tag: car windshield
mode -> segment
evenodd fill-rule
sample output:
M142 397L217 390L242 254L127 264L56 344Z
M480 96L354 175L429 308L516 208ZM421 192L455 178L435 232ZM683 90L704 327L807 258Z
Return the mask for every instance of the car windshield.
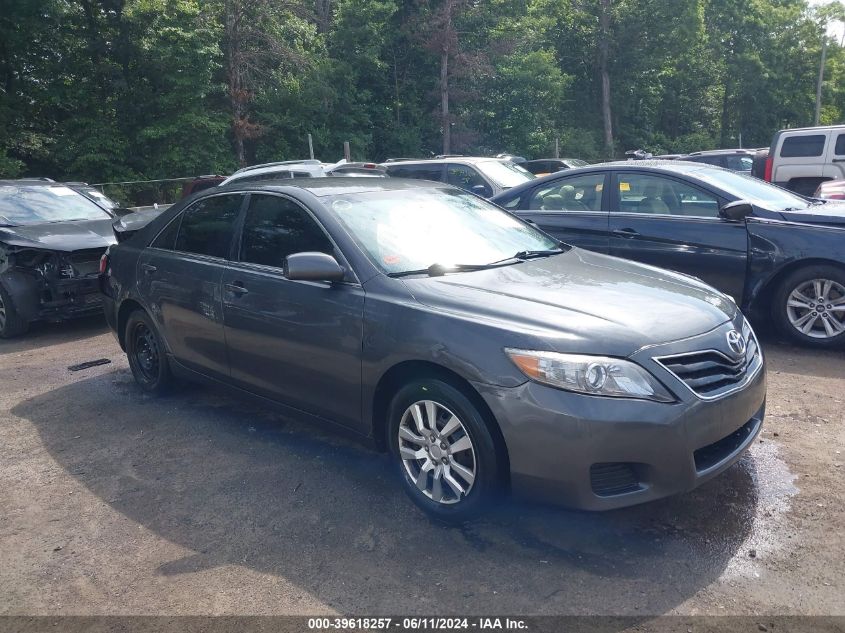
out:
M326 199L326 206L339 220L378 268L390 274L421 270L438 265L447 268L455 266L483 266L512 258L518 253L555 250L560 246L556 241L489 203L468 193L454 189L416 188L390 191L335 195Z
M741 199L771 211L798 210L809 208L810 204L803 198L779 187L745 174L719 169L710 168L696 171L694 175L702 180L723 190Z
M509 188L514 187L532 179L536 178L536 176L524 169L512 163L495 160L478 162L476 166L484 175L500 187L505 188Z
M118 203L108 197L103 193L93 187L87 187L79 190L79 191L102 206L108 209L114 209L119 207Z
M65 186L13 185L0 185L0 224L15 226L54 222L110 219L109 215L102 209L82 195Z

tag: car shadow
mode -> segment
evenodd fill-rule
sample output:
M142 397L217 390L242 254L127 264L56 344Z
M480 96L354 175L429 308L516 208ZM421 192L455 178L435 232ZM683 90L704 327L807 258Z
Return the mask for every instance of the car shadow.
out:
M163 538L193 550L192 555L162 564L156 572L166 577L235 564L282 577L343 614L386 614L662 614L674 608L717 579L750 535L758 501L755 458L748 455L717 479L691 493L637 507L605 513L578 512L502 499L487 517L459 528L432 523L406 498L385 456L316 428L289 421L237 399L195 386L161 400L140 393L127 370L116 370L70 384L22 402L11 413L33 423L48 453L73 477L112 508Z
M108 327L104 317L101 314L57 323L37 322L31 324L29 331L22 335L11 339L0 339L0 355L24 352L52 345L69 343L101 335L108 331Z

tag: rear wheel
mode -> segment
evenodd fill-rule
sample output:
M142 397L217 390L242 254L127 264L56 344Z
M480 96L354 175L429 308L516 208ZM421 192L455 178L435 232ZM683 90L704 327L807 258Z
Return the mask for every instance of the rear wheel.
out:
M389 410L389 437L391 452L407 493L416 504L431 516L439 520L455 523L465 522L481 513L499 486L501 465L488 424L483 415L466 395L448 383L438 379L422 379L407 384L394 397Z
M25 333L28 329L28 322L20 317L10 296L0 283L0 338L11 338Z
M795 341L807 345L825 348L833 348L845 345L845 271L837 267L828 265L815 265L805 267L791 273L781 284L775 294L772 308L774 318L783 332Z
M160 395L166 393L172 387L173 381L163 343L152 321L147 313L141 310L136 310L127 319L125 335L126 351L131 370L138 385L146 392Z

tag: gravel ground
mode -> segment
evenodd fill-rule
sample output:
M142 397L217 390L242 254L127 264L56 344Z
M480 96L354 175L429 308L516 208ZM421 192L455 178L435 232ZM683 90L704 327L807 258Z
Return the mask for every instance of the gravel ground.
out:
M27 337L0 344L0 614L446 614L608 614L642 616L658 614L788 614L845 615L843 477L845 374L843 354L800 350L764 336L769 366L769 412L760 441L739 464L693 493L629 509L596 515L506 501L481 522L459 529L432 524L406 499L382 455L316 429L293 423L239 400L201 387L188 387L165 400L144 396L134 386L125 359L111 335L98 319L38 327ZM70 373L67 366L105 357L112 363Z

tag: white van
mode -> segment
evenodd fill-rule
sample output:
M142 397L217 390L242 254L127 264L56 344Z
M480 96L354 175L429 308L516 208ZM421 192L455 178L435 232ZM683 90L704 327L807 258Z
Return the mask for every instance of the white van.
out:
M845 178L845 125L789 129L779 131L774 136L765 165L764 180L785 187L802 195L812 196L821 182L828 180Z

